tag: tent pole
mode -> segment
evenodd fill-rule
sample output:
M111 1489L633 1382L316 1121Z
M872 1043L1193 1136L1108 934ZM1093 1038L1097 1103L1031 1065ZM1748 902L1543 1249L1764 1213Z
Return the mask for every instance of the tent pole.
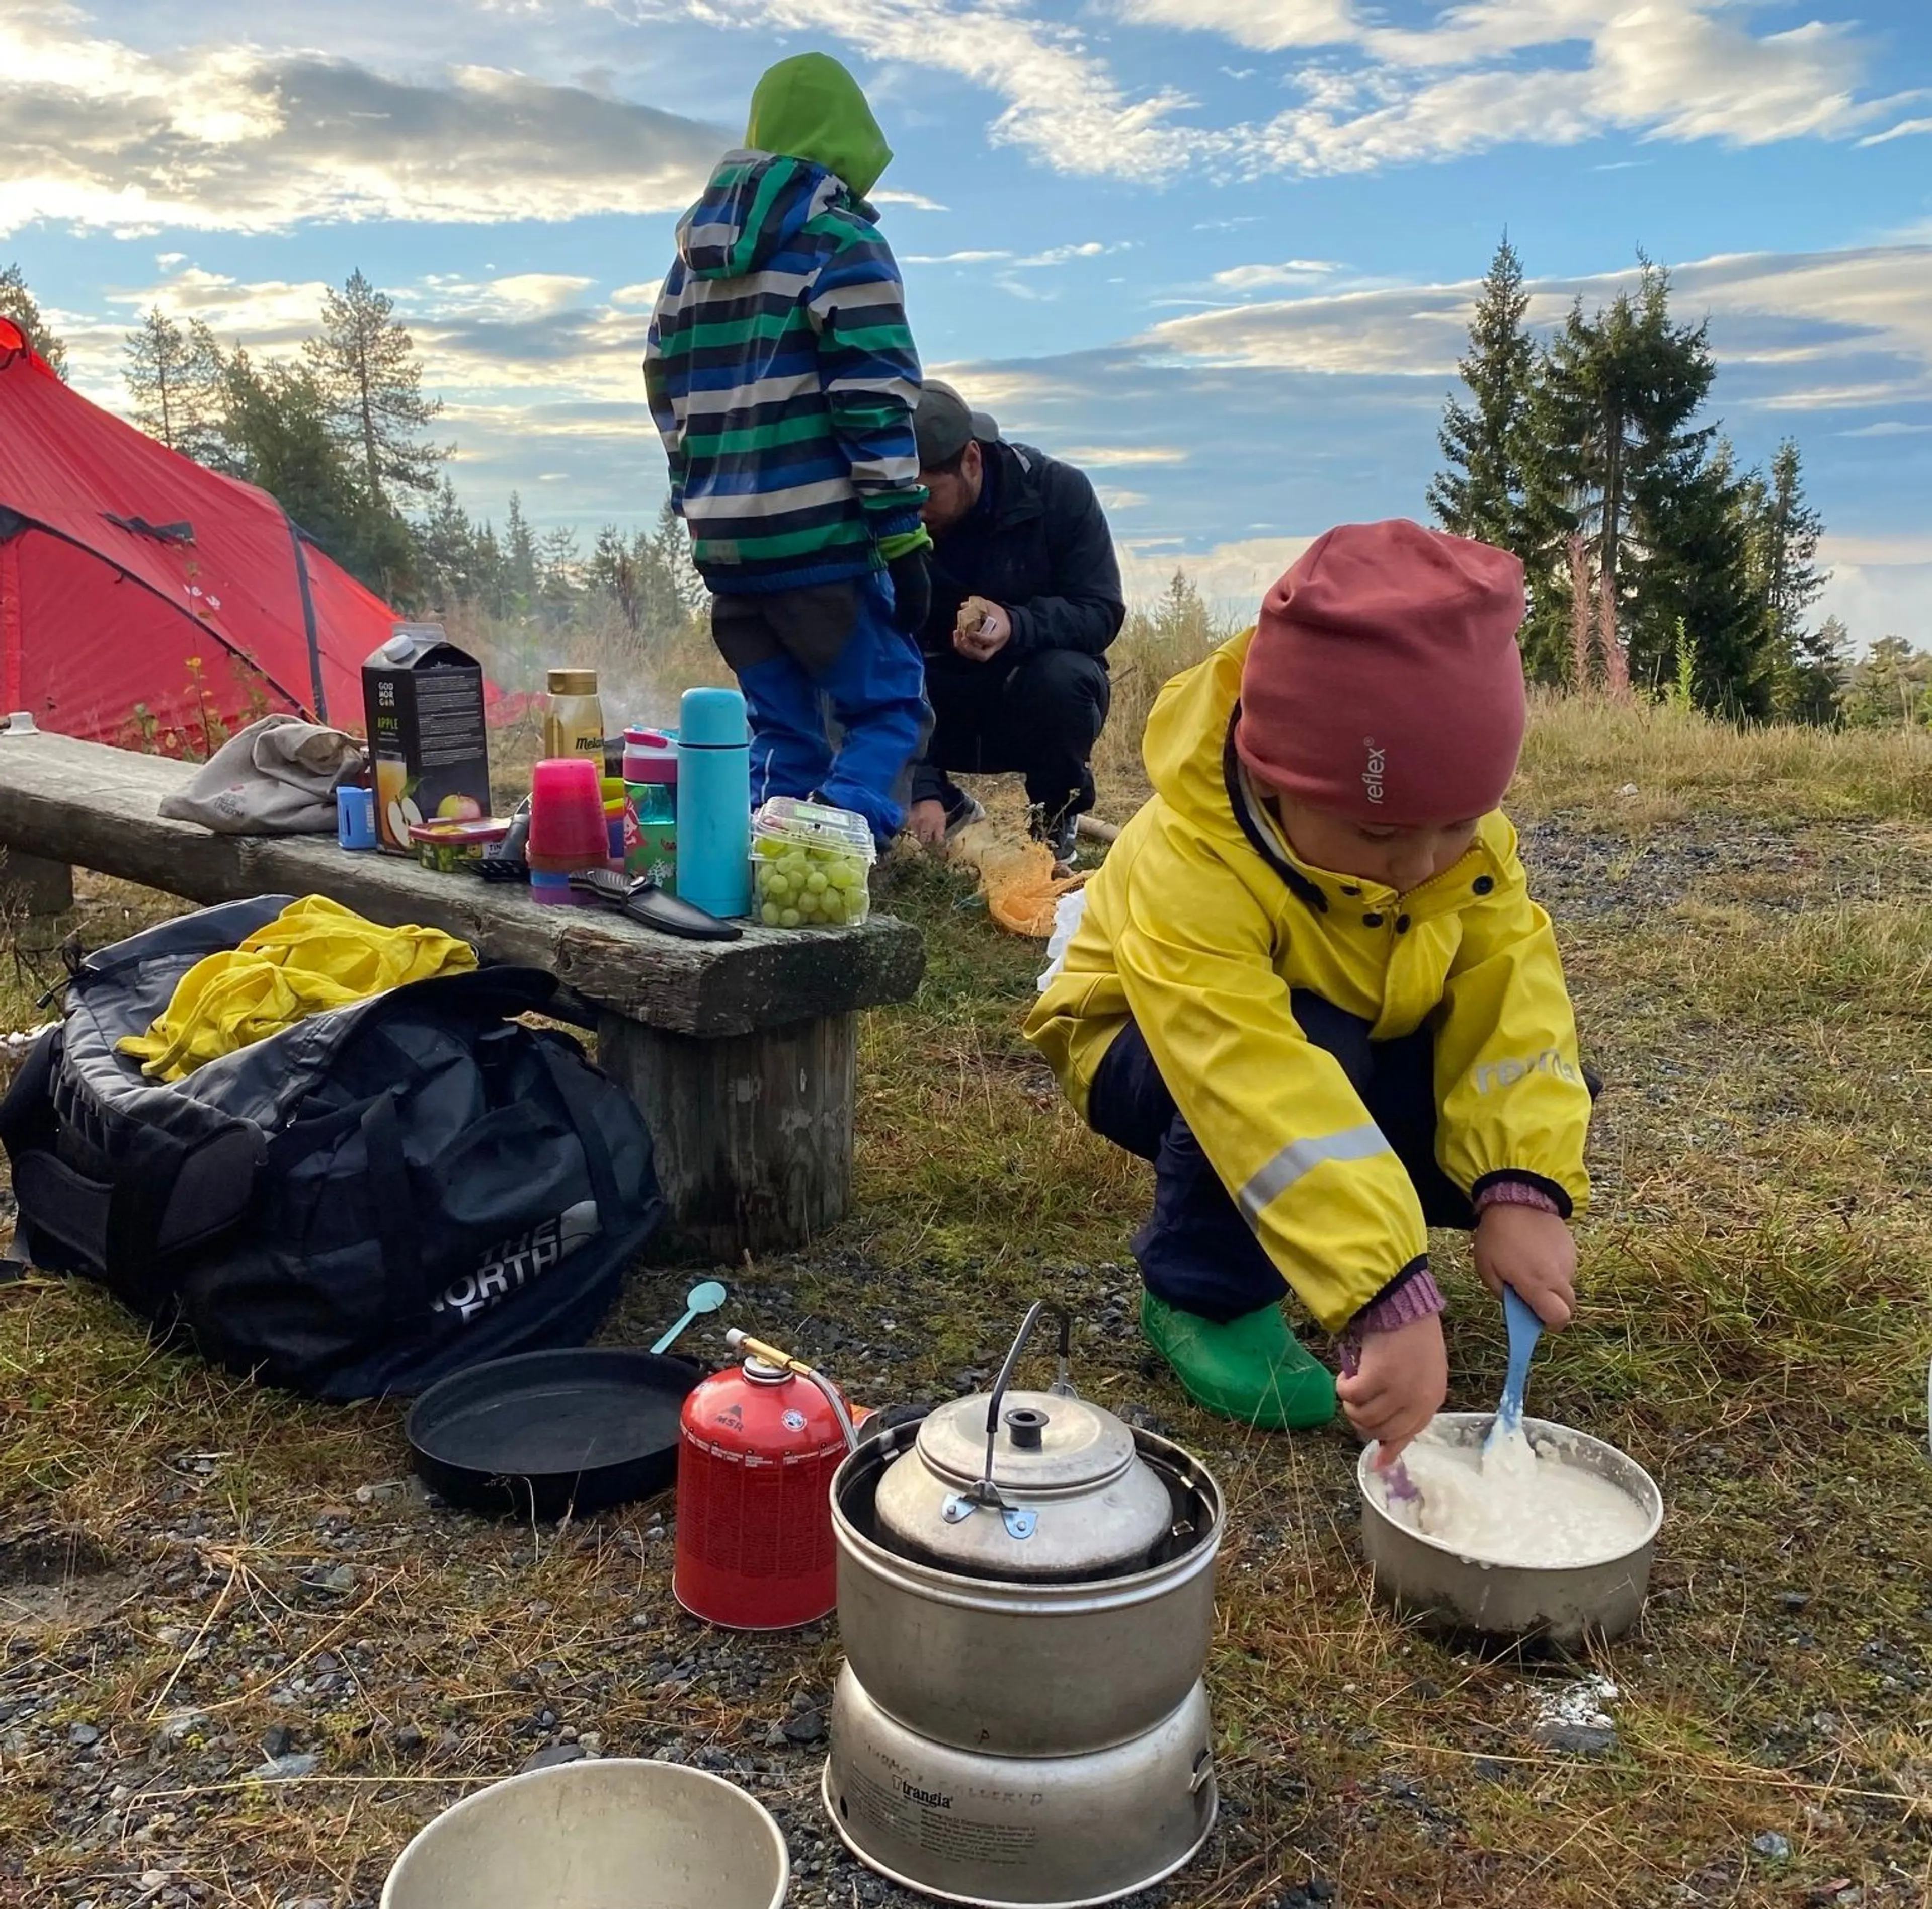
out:
M302 535L285 509L283 514L290 532L301 601L310 670L314 718L320 724L327 724L328 715L319 649L318 633L309 576L304 554Z
M0 541L0 688L4 688L4 709L10 712L22 706L22 607L17 554L18 536Z

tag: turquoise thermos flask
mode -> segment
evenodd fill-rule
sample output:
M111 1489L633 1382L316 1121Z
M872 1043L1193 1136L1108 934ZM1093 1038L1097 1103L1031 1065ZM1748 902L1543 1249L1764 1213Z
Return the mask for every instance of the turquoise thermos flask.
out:
M744 697L736 690L702 687L686 691L682 699L677 747L676 884L679 898L722 918L748 916L752 901L749 734Z

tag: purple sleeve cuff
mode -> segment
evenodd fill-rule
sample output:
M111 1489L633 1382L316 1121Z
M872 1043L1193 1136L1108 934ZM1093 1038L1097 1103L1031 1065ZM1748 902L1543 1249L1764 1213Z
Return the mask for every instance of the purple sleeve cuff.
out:
M1348 1329L1352 1335L1394 1330L1445 1310L1445 1299L1426 1263L1402 1278L1355 1315Z
M1474 1204L1479 1215L1492 1205L1505 1204L1526 1206L1561 1217L1561 1209L1556 1200L1540 1188L1522 1179L1499 1178L1484 1185L1477 1196Z

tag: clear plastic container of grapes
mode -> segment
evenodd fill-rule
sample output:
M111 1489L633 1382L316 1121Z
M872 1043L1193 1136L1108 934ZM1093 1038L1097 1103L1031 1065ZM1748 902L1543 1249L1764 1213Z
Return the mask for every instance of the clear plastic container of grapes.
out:
M849 811L791 798L775 797L764 802L754 817L752 826L753 918L770 928L802 928L854 925L866 921L869 910L868 876L877 854L870 826L862 817Z

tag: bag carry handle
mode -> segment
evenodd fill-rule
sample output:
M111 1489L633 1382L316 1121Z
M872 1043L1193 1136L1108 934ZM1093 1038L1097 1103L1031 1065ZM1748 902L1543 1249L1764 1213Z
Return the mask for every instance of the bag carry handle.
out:
M419 1330L428 1307L414 1206L394 1090L388 1090L370 1102L358 1122L374 1197L373 1216L383 1260L388 1316L391 1325L409 1331Z
M586 1172L598 1209L599 1230L607 1239L615 1236L622 1202L610 1147L596 1120L585 1063L576 1059L574 1065L556 1046L538 1036L538 1050L584 1152Z

